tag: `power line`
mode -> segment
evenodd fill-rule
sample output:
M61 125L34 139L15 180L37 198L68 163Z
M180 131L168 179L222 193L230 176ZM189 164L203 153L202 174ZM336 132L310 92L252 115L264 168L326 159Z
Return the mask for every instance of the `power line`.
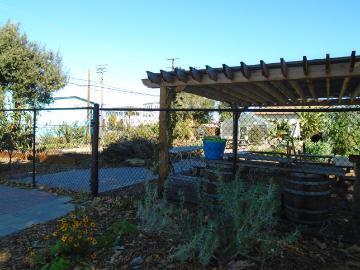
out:
M132 90L124 89L120 88L103 86L103 89L106 90L117 92L132 94L138 95L149 96L157 97L160 95L152 94L137 92ZM80 87L88 87L89 85L87 84L81 84L70 82L67 83L73 85ZM101 88L101 86L93 84L91 84L90 83L90 87L97 88ZM93 89L96 91L101 91L101 89Z

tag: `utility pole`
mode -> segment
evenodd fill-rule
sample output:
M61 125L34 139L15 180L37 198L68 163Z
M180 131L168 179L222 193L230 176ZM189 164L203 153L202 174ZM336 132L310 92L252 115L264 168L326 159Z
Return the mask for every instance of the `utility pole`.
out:
M107 70L107 64L99 64L96 69L98 74L100 74L100 79L101 91L101 95L100 108L103 108L104 102L103 102L104 97L103 90L104 74Z
M172 70L173 72L176 66L175 65L175 61L179 59L180 58L167 58L168 61L171 61L172 64L171 67Z
M100 64L98 65L97 66L97 73L100 74L100 83L101 89L100 108L100 114L99 112L100 121L99 119L100 125L100 137L102 137L103 131L103 129L105 125L105 120L103 116L103 112L101 109L103 108L104 104L104 90L103 86L104 80L104 74L107 70L107 64Z
M89 137L90 131L90 100L91 82L91 71L89 67L88 70L88 80L87 103L87 122L86 135L86 139L90 138Z

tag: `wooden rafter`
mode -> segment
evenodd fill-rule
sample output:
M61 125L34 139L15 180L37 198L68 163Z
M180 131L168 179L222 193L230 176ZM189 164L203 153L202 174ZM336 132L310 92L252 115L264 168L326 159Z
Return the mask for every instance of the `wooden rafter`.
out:
M233 68L231 68L225 64L223 64L223 71L226 77L231 80L234 78L234 73L232 69Z
M207 75L208 73L209 78L213 80L213 81L217 81L218 78L217 73L213 68L208 65L206 65Z
M345 78L344 78L341 89L339 95L339 101L341 101L347 89L348 85L350 81L350 79L351 78L347 77Z
M260 96L255 93L250 91L247 89L243 87L235 86L237 87L231 86L224 86L221 88L225 89L230 90L232 93L240 95L247 98L247 99L257 103L260 104L264 104L266 103L266 99L265 98Z
M248 79L250 79L251 75L251 73L249 69L245 63L243 62L239 63L241 64L241 71L244 77Z
M280 58L281 71L284 77L287 78L288 76L288 70L286 62L284 59L285 58Z
M356 52L354 51L352 51L350 58L350 66L349 71L352 72L353 72L356 60Z
M306 80L307 85L310 93L312 97L312 98L317 99L317 95L316 94L314 85L312 80Z
M331 86L331 80L330 78L326 78L326 94L328 99L330 98Z
M288 89L281 81L269 81L275 88L279 89L282 94L289 99L293 100L291 101L296 101L297 99L293 93L293 92Z
M188 77L186 73L183 69L175 68L175 70L174 70L176 75L178 79L179 80L186 83L188 81Z
M330 59L330 54L326 54L325 65L325 73L328 74L330 73L330 68L331 64Z
M296 92L300 99L303 100L304 100L304 94L303 90L298 82L294 80L289 80L288 82Z
M306 56L303 56L303 72L306 77L309 73L308 63L307 58Z
M260 60L260 63L262 74L264 77L269 78L270 74L266 64L263 60Z
M258 82L260 83L254 83L254 85L258 87L264 91L265 92L274 97L278 102L279 103L287 103L287 99L275 88L268 84L263 82Z
M351 101L352 101L360 95L360 81L354 90L351 96Z
M201 82L202 80L202 75L200 71L193 67L190 67L190 69L191 77L196 81Z
M235 87L237 88L241 88L247 91L247 92L255 97L261 98L263 101L269 103L269 101L272 103L276 104L277 103L277 99L262 89L252 84L242 84L238 86Z

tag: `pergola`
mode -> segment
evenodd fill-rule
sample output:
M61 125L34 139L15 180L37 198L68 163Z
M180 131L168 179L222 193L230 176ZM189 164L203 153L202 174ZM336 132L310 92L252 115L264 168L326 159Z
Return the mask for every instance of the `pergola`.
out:
M287 62L281 57L280 62L267 64L262 59L258 65L247 65L242 61L239 66L228 66L223 64L221 68L214 68L207 65L205 69L198 69L191 67L187 70L177 68L170 72L162 70L158 73L147 72L148 78L143 80L144 85L150 88L160 88L160 110L167 109L167 98L169 87L178 92L183 91L212 99L229 103L234 107L267 107L316 106L353 105L360 105L360 57L353 51L349 57L330 58L328 53L324 59L308 60L305 55L302 60ZM168 155L167 112L163 110L160 113L160 161L159 184L162 187L168 173ZM233 149L234 161L237 157L237 140L233 140ZM234 133L237 123L238 115L234 115Z

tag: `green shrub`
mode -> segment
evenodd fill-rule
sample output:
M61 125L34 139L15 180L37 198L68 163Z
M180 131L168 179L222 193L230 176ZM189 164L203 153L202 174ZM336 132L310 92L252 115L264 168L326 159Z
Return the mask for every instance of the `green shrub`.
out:
M115 245L115 244L119 244L119 242L124 235L128 235L137 232L137 227L133 224L127 221L128 220L124 220L122 221L116 222L110 226L107 230L100 238L98 244L99 247L104 249L109 248Z
M305 150L307 154L320 155L331 155L332 153L332 148L329 142L321 142L323 141L315 142L309 141L305 143Z
M126 139L120 138L115 142L108 145L103 151L102 156L105 162L110 164L114 164L122 162L128 159L134 159L132 158L143 159L149 162L146 163L152 162L154 155L156 155L158 147L155 141L143 138Z
M255 125L250 129L249 134L249 141L253 144L261 144L265 141L266 137L266 131L264 127L257 125Z
M144 229L152 231L167 233L183 242L175 251L172 257L183 261L195 257L203 266L208 265L214 257L230 258L233 254L251 255L262 261L274 254L285 244L296 239L296 233L284 236L276 234L275 227L277 223L276 212L278 208L278 203L276 197L276 187L272 184L267 185L259 183L251 186L246 186L243 181L238 179L229 183L220 183L218 187L219 199L218 204L211 204L199 194L201 208L191 211L185 208L182 202L179 207L175 207L164 199L158 199L156 190L147 188L145 198L138 208L138 216Z

